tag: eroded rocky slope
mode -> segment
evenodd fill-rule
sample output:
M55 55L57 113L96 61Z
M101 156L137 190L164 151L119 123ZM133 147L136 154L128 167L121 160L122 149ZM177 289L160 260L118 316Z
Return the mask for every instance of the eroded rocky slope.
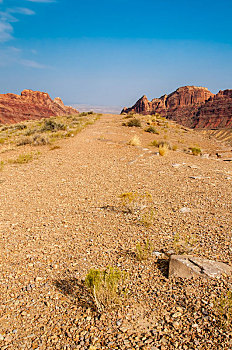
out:
M53 101L48 94L43 92L29 90L25 90L19 95L10 93L4 94L0 94L0 123L5 124L9 124L31 119L37 119L49 117L53 116L57 116L71 114L78 114L78 111L74 108L65 106L60 98L55 98Z
M179 88L169 95L165 95L159 98L155 98L151 101L145 96L138 100L135 105L130 108L124 108L121 113L127 113L132 112L144 114L153 114L158 113L172 120L174 120L181 124L191 128L206 128L210 129L219 128L232 128L232 90L228 90L220 91L215 95L206 88L205 87L185 86Z

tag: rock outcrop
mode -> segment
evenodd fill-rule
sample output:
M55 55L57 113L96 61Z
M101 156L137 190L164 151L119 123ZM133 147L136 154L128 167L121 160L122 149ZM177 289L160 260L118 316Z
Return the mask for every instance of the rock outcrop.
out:
M25 120L45 118L47 117L74 114L78 114L78 111L74 108L65 106L60 98L55 98L53 101L48 94L43 92L29 90L25 90L19 95L10 93L4 94L0 94L0 123L5 124L15 123L20 122Z
M162 116L175 121L190 128L206 128L210 129L219 128L232 128L232 90L219 91L219 93L215 95L206 88L202 87L189 86L185 86L179 88L171 94L156 98L150 101L144 96L136 102L134 106L130 108L124 108L121 113L126 113L133 112L143 114L153 114L158 113Z

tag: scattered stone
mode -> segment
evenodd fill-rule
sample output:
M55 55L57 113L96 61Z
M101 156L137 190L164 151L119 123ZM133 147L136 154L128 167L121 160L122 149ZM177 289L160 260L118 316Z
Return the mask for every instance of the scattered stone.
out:
M157 251L153 251L152 254L157 257L159 257L163 254L162 253Z
M180 210L181 213L188 213L192 210L190 208L186 207L182 207Z
M224 263L193 256L183 255L173 255L170 257L169 268L169 277L173 276L178 277L186 278L190 278L194 277L195 278L199 277L208 278L213 278L220 277L224 275L232 275L232 267Z
M183 164L176 163L171 165L173 166L171 167L178 168Z
M211 154L204 153L206 154L202 154L201 157L201 158L205 159L209 159L210 155Z

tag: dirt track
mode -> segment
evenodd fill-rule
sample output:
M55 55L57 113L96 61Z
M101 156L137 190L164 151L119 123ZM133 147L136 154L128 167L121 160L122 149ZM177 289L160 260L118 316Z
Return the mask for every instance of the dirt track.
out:
M182 235L190 234L194 236L193 253L231 264L231 228L232 164L214 159L204 159L180 152L170 151L164 158L155 154L155 149L147 146L154 137L140 130L122 127L122 117L105 115L93 125L88 127L75 137L60 142L61 149L45 152L37 159L30 163L22 165L7 165L0 174L0 215L1 243L0 272L1 284L0 349L92 349L124 349L229 349L229 332L220 330L214 320L213 298L229 288L229 281L207 283L197 282L197 286L192 282L168 281L166 274L166 257L163 253L173 249L173 237L177 231ZM129 296L120 310L108 312L100 317L93 314L78 290L65 295L63 291L74 278L80 283L91 267L104 268L110 264L130 273ZM129 191L150 192L153 198L155 217L154 224L148 228L131 220L120 208L119 195ZM149 237L156 252L161 252L160 259L153 254L148 261L141 263L134 259L133 254L137 242ZM219 144L201 137L201 142L206 151L217 149ZM129 146L127 142L135 133L140 135L142 147ZM190 207L190 214L179 213L182 207ZM177 311L183 315L177 320L171 317ZM181 302L182 292L187 302ZM206 308L206 314L200 312Z

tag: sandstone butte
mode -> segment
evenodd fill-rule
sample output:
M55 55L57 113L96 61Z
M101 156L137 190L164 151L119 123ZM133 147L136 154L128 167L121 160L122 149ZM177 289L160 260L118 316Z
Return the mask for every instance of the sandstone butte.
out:
M44 118L54 116L59 116L71 114L78 114L79 112L74 108L65 106L60 98L55 98L53 101L48 94L43 92L29 90L25 90L19 95L10 93L4 94L0 94L0 123L4 124L8 124L20 122L25 120L36 119Z
M232 128L232 89L220 91L216 94L211 93L206 87L185 86L180 88L168 95L165 95L159 98L155 98L150 102L145 95L135 103L135 105L130 108L124 108L121 113L126 113L133 112L143 114L152 114L159 113L160 115L165 117L190 128L207 129L211 129Z

